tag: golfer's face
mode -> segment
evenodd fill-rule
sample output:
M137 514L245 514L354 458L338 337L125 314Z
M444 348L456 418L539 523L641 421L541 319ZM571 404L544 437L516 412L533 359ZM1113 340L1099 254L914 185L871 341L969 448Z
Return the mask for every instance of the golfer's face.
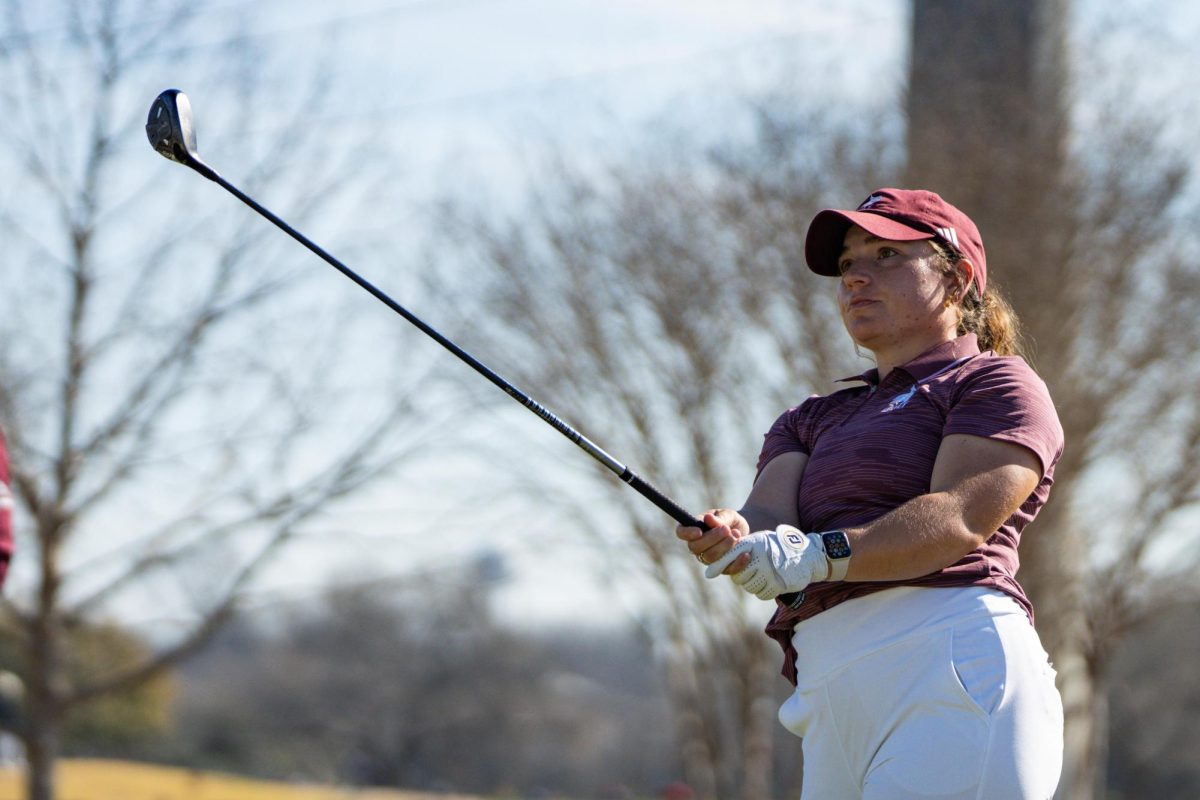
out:
M853 225L845 235L843 251L839 260L838 304L846 329L857 343L874 351L939 334L944 326L944 301L949 280L935 265L936 253L929 240L907 241L882 240Z

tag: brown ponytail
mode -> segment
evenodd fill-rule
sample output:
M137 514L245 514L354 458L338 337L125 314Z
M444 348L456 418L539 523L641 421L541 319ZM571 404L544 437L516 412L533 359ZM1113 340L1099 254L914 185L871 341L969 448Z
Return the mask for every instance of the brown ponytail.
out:
M988 279L986 291L981 298L974 284L959 306L959 317L958 334L975 333L981 350L992 350L998 355L1018 355L1028 360L1020 321L1016 313L997 287L994 279ZM937 240L930 242L938 253L941 268L947 275L957 275L961 255Z

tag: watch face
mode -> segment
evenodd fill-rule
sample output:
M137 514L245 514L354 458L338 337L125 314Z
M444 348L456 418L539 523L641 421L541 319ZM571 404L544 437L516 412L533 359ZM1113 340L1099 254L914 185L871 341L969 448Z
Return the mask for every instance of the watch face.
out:
M848 539L843 531L834 531L822 534L822 540L827 556L831 559L838 559L847 558L851 555L851 551Z

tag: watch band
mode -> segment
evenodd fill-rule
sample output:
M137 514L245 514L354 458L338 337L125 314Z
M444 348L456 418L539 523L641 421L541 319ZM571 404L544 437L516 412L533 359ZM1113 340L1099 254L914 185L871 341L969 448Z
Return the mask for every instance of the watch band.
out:
M837 530L820 533L822 545L830 570L828 581L843 581L847 573L852 553L849 541L844 531Z

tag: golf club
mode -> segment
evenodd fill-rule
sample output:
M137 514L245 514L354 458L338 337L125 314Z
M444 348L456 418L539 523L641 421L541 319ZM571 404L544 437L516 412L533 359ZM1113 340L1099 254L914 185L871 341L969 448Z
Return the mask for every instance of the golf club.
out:
M151 106L146 126L147 135L153 148L165 157L189 167L221 186L364 289L561 433L682 525L709 529L702 522L547 409L398 303L225 179L201 160L198 154L190 104L185 94L175 88L162 91Z

